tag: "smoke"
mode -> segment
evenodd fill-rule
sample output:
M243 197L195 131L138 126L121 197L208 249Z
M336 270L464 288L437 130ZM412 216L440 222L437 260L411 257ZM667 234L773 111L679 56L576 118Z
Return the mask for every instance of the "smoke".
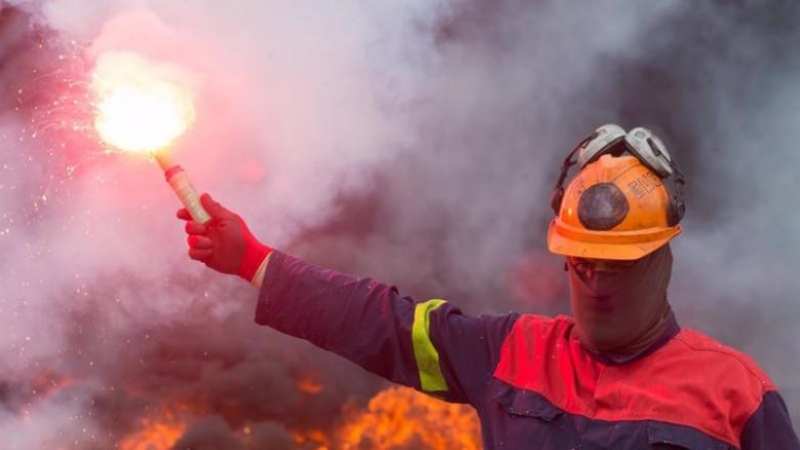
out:
M791 4L661 2L657 7L638 2L602 1L577 7L559 2L403 1L381 6L351 1L310 5L293 2L177 2L48 0L5 3L0 16L0 104L0 252L0 310L8 323L0 332L0 433L14 437L8 448L107 448L138 429L143 416L164 416L163 407L190 423L181 446L290 446L293 429L328 429L346 400L365 401L380 385L375 378L307 345L252 325L253 292L243 283L210 272L186 259L182 225L171 217L177 205L154 164L143 157L108 151L92 137L80 96L81 78L102 51L129 50L156 61L179 65L197 74L197 122L172 151L197 185L243 216L262 239L313 261L392 282L418 297L447 297L473 313L521 310L547 314L566 311L565 281L559 259L545 253L544 234L550 217L549 192L564 154L601 123L651 127L663 139L688 176L686 231L675 242L676 265L671 300L683 323L750 353L776 380L796 421L800 418L800 386L797 382L799 326L795 325L800 216L793 202L799 98L800 59L792 50L800 8ZM297 383L311 375L324 388L321 393L304 392Z

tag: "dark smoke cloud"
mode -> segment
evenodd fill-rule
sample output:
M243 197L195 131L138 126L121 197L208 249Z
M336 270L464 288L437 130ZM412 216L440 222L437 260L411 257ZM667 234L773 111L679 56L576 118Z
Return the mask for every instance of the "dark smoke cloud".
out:
M794 194L800 69L797 49L800 8L792 2L662 2L657 7L640 2L600 1L578 7L560 2L406 2L372 6L346 2L309 8L276 2L195 2L190 11L180 2L137 3L56 0L5 4L0 17L0 145L0 252L0 309L8 324L0 333L0 430L5 448L109 448L168 405L189 427L177 447L290 448L293 428L331 428L347 399L364 403L382 384L374 377L310 346L252 325L252 291L242 283L213 274L185 260L181 226L170 218L176 204L151 162L105 151L83 129L61 124L64 108L52 104L60 98L80 99L80 76L85 70L84 46L92 53L127 46L154 58L177 62L201 75L197 124L174 151L198 185L244 215L262 238L316 262L389 281L420 297L448 297L472 313L522 310L549 314L566 311L565 280L559 259L545 253L544 231L550 218L549 193L563 155L598 124L647 125L662 137L688 177L686 231L675 243L676 268L671 298L682 322L750 353L776 380L796 421L800 416L800 394L796 295L800 221ZM324 390L304 393L296 385L310 375Z

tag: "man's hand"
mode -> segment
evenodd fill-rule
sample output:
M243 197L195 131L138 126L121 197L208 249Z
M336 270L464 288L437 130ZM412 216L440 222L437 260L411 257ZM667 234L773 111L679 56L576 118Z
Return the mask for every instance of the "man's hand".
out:
M177 217L186 221L185 230L188 235L187 241L189 246L188 254L190 258L205 263L208 267L223 273L238 275L251 283L260 266L271 252L271 248L259 242L247 227L243 219L238 215L228 210L214 200L207 194L203 194L200 199L203 206L212 219L204 224L194 222L186 209L180 209L177 213Z

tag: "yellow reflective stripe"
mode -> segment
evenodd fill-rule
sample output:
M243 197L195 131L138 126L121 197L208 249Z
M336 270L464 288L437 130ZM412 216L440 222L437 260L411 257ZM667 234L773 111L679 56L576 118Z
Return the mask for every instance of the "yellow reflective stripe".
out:
M426 392L446 391L448 389L447 384L442 374L439 364L439 355L430 339L430 316L431 312L445 303L445 301L440 299L433 299L426 302L417 304L415 308L414 317L414 321L412 327L412 339L414 354L419 373L421 389Z

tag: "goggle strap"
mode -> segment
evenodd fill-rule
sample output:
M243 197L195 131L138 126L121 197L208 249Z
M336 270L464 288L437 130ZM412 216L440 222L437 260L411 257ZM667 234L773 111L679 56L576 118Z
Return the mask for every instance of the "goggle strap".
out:
M569 169L577 163L577 159L575 157L582 146L586 141L584 141L573 149L563 161L561 174L560 174L557 185L562 187L567 177Z
M554 188L551 197L551 206L557 216L558 216L564 192L564 185L570 168L577 163L576 156L578 152L586 143L592 139L595 134L593 134L582 141L571 151L563 161L561 171Z
M675 162L671 160L669 160L673 172L672 179L675 186L675 191L673 201L674 206L679 209L679 214L682 218L685 209L684 200L684 188L686 184L684 175Z

